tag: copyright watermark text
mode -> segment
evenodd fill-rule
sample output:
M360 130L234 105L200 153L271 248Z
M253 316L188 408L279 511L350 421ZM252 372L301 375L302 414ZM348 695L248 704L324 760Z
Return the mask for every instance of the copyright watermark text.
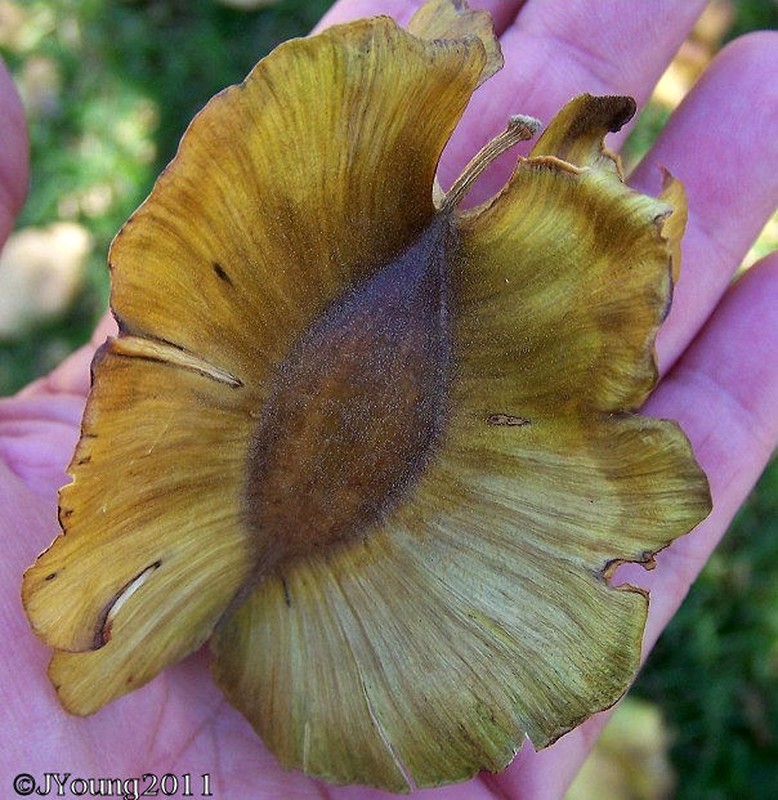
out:
M20 773L13 778L12 787L16 795L26 797L111 797L126 800L138 800L149 797L182 798L202 798L213 797L210 773L204 773L197 775L190 773L166 773L161 775L154 773L144 773L139 776L121 778L113 777L85 777L66 772L45 772L37 776L27 773Z

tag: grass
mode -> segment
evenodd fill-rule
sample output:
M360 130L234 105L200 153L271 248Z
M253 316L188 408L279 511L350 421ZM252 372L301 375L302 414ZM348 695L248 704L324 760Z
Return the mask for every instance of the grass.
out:
M287 0L261 11L245 13L225 8L210 0L140 0L106 3L101 0L27 0L5 5L23 11L21 28L4 32L0 50L23 87L30 76L32 63L44 64L51 74L52 98L30 112L32 175L30 196L18 226L44 225L58 219L71 219L89 228L95 242L81 293L64 315L13 341L0 342L0 393L11 393L50 368L88 336L108 297L105 257L111 237L147 193L156 174L173 155L177 141L194 113L218 90L241 79L258 58L283 39L308 31L330 3ZM656 649L633 692L659 705L673 733L672 759L679 777L677 798L778 797L778 522L778 464L772 463ZM738 1L731 36L753 29L778 26L778 5L767 0ZM637 149L646 149L667 115L655 109L635 136Z

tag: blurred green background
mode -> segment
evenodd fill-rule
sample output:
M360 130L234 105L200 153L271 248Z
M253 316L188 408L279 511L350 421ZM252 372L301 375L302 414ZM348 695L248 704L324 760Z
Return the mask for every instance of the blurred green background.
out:
M45 372L86 339L107 304L106 252L110 239L149 190L156 175L170 159L189 120L210 97L225 86L240 81L258 59L281 40L308 32L330 4L330 0L284 0L247 12L211 0L0 0L0 50L24 98L30 128L32 175L29 197L0 268L0 394L9 394ZM605 797L603 786L610 786L608 798L778 798L778 466L773 462L656 649L631 695L652 705L633 702L613 725L620 731L601 752L607 767L590 764L595 774L576 784L570 798ZM778 4L772 0L716 0L662 83L629 141L628 161L645 151L679 100L723 42L752 29L778 27ZM639 742L654 748L663 766L630 758L623 729L634 717ZM752 261L778 245L778 224L774 219L748 259ZM598 768L629 774L620 789L596 776Z

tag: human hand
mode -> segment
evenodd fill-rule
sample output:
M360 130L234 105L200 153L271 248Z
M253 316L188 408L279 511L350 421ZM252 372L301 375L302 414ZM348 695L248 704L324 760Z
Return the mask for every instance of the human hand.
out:
M670 617L769 457L778 437L775 309L778 258L757 266L735 288L727 288L732 273L778 199L778 185L766 165L775 162L774 124L778 102L769 80L776 67L774 34L761 34L735 44L719 58L630 181L642 191L657 191L660 163L684 181L689 197L690 215L681 276L672 311L657 343L663 380L645 410L652 415L677 419L691 438L697 456L711 479L715 512L699 529L660 555L656 572L634 571L629 578L653 590L646 643L648 649ZM7 719L2 754L4 786L22 769L37 776L54 768L80 775L133 776L144 772L211 773L214 796L289 798L318 792L320 785L297 774L283 774L240 715L227 706L196 656L166 671L147 686L86 720L66 716L45 677L46 650L29 633L18 597L19 575L56 533L56 493L77 437L93 346L88 346L48 377L0 406L0 525L8 548L0 579L7 675L1 692ZM623 5L577 2L554 4L531 2L491 2L506 55L506 67L477 94L440 167L445 186L477 148L503 126L508 113L526 113L548 121L566 99L581 92L631 94L641 103L705 3L631 5L629 19L623 18ZM467 784L433 791L438 798L505 796L551 798L560 796L588 750L603 720L601 715L538 754L526 747L506 772ZM3 163L0 226L13 216L24 186L21 124L7 81L3 86ZM326 19L327 23L387 11L407 22L413 3L356 1L338 3ZM335 797L379 797L382 793L354 788L320 790ZM497 186L507 173L493 170L485 179L484 195Z

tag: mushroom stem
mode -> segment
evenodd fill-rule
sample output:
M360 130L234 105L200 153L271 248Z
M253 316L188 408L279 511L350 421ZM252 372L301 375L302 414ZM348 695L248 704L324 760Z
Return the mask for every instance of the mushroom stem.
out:
M473 184L490 163L500 155L520 141L529 140L537 133L541 126L540 121L532 117L521 115L514 115L509 118L508 126L499 134L485 145L468 163L459 177L454 183L442 202L441 211L449 211L459 204Z

